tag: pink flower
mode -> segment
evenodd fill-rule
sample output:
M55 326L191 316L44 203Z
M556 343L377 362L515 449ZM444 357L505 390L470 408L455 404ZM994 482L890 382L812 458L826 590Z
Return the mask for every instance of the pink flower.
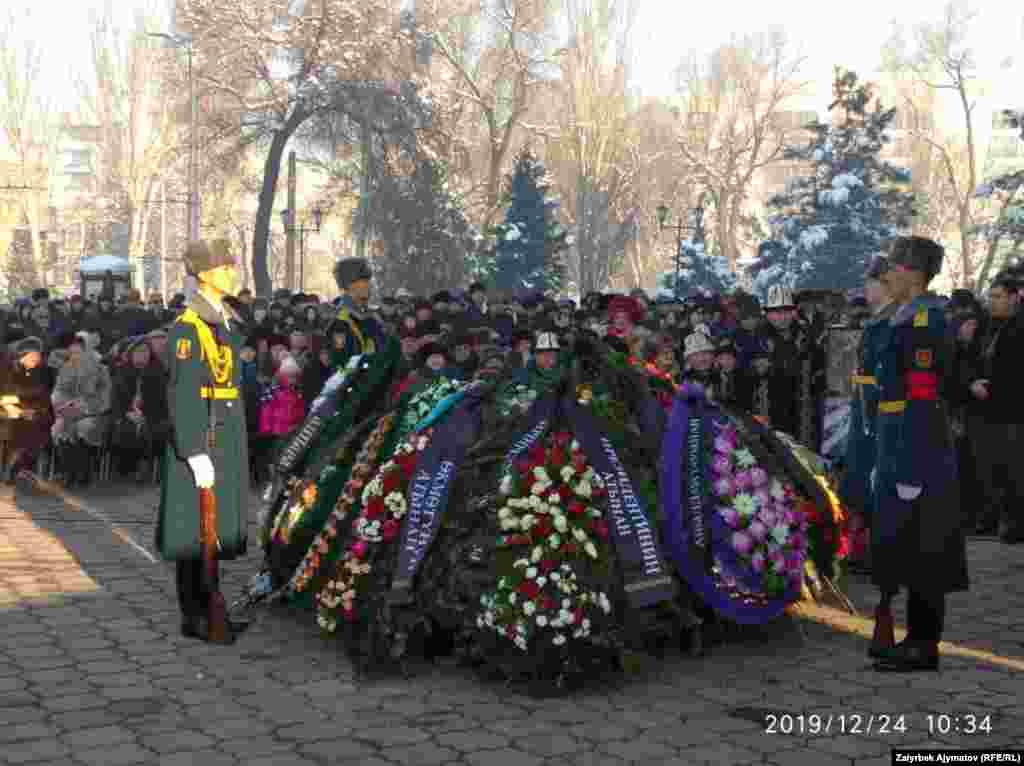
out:
M795 532L790 535L790 546L796 550L803 550L806 544L806 541L803 534L799 532Z
M363 540L358 540L351 546L351 552L358 558L362 559L368 551L368 544Z
M726 426L719 429L719 437L728 441L731 445L735 446L737 439L737 431L731 426Z
M803 566L803 562L799 556L794 555L787 558L785 562L786 572L798 572L802 570Z
M769 528L776 526L778 520L777 515L773 510L764 510L759 515L759 519Z
M748 489L752 486L752 480L750 471L739 471L734 478L735 484L738 490L742 491Z
M768 531L764 524L759 521L755 520L748 528L747 532L755 542L760 542L764 540L767 535Z
M753 542L751 538L747 533L738 531L732 534L732 546L736 552L744 556L749 554L753 548Z
M734 442L732 442L720 435L714 441L714 448L717 453L728 456L734 451Z
M781 549L776 547L770 550L768 558L769 558L774 566L778 570L783 570L785 566L785 557Z
M784 520L787 525L797 525L800 521L800 513L792 509L788 509L784 514Z
M740 515L735 509L728 507L719 508L719 512L725 523L730 527L734 529L738 527L740 522Z
M732 470L732 461L726 454L719 454L712 460L712 470L717 474L722 475L730 473Z
M761 509L771 508L772 504L772 500L769 492L762 488L757 490L754 494L754 497ZM755 471L760 469L754 469Z
M762 552L756 552L751 559L751 565L755 572L763 572L767 563L765 557Z
M726 497L731 496L736 491L732 480L724 477L714 481L714 488L716 493L721 497Z
M751 479L753 487L758 488L765 487L768 482L768 473L763 469L756 466L750 470ZM765 492L766 496L769 493Z

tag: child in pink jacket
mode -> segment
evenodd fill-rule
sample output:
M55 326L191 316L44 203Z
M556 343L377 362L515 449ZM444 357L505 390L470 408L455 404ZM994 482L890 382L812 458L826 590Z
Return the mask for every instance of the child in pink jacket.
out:
M260 398L259 421L259 435L282 438L300 426L303 421L305 413L305 405L300 383L301 371L299 365L291 355L285 355L275 375L275 380L263 393Z

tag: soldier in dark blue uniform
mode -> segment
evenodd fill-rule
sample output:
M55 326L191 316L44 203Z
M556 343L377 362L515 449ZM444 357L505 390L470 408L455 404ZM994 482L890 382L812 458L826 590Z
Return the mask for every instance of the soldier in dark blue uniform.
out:
M878 383L877 454L875 477L876 511L872 526L872 576L883 594L907 588L907 639L879 655L875 668L882 671L907 672L938 669L938 646L944 626L946 593L968 589L968 577L957 481L957 468L947 411L948 359L946 321L941 302L926 294L928 284L940 272L944 251L936 242L922 237L901 237L895 241L883 280L897 308L890 320L887 341L880 347L873 374Z
M872 487L872 479L876 466L877 415L879 396L878 382L873 374L879 355L888 343L891 317L898 308L891 300L881 279L888 267L887 261L880 257L873 261L865 277L865 294L869 305L874 313L863 328L858 356L858 370L851 380L853 392L849 438L845 460L845 469L839 495L849 510L860 513L869 529L875 509L875 494ZM892 592L885 592L875 612L875 628L869 655L874 656L894 645L894 624L891 607Z
M384 329L377 319L369 315L368 306L372 273L368 263L360 258L347 258L337 261L334 271L335 280L342 293L339 303L339 312L328 333L331 340L331 367L336 370L343 368L353 356L375 353L384 347Z

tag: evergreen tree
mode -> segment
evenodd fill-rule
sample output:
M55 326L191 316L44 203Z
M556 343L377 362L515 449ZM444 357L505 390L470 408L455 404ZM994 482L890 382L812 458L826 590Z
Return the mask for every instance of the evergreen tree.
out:
M492 234L495 238L492 278L495 288L508 291L559 291L563 285L565 270L562 255L567 246L567 232L558 220L558 201L548 196L552 183L543 165L527 148L516 159L514 171L508 184L506 199L509 206L504 222L494 227Z
M707 250L703 238L686 238L679 243L680 253L679 286L675 285L676 274L673 262L673 270L662 275L658 285L662 292L681 297L698 293L703 294L726 294L735 290L738 282L736 275L729 266L727 259L716 252Z
M383 289L390 290L405 287L422 294L446 289L462 281L468 268L468 261L477 244L478 235L465 216L462 200L449 189L445 168L434 160L420 158L411 174L386 173L379 179L374 198L376 220L380 220L379 235L385 245L386 256L376 277Z
M874 85L860 82L856 74L837 67L833 88L832 119L829 123L815 122L807 127L814 135L807 146L786 148L784 158L810 166L810 175L795 180L784 193L773 196L768 203L777 237L761 249L759 261L750 271L755 292L764 294L772 284L784 284L796 288L850 289L860 284L869 260L882 250L884 243L909 224L913 213L913 195L898 188L909 180L909 173L880 159L880 152L889 139L887 132L897 110L883 108L874 95Z

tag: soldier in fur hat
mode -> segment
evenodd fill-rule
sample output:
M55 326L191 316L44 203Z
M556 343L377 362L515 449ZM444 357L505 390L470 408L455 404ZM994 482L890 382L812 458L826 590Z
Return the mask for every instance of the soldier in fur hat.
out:
M208 618L209 600L218 590L215 576L212 583L205 577L200 540L199 489L212 489L216 498L216 530L219 559L232 559L245 553L247 540L249 473L245 408L241 390L241 326L225 299L238 290L238 270L226 240L191 242L182 258L190 279L187 307L168 333L169 392L168 402L173 432L163 457L160 507L156 535L157 548L165 559L176 561L177 587L184 636L210 640L216 636ZM243 625L228 622L224 640L230 643Z
M334 270L335 280L341 292L338 314L328 334L333 338L331 365L333 369L343 368L356 354L372 354L384 345L384 330L380 323L368 313L369 298L372 273L368 263L364 259L348 258L337 261Z

